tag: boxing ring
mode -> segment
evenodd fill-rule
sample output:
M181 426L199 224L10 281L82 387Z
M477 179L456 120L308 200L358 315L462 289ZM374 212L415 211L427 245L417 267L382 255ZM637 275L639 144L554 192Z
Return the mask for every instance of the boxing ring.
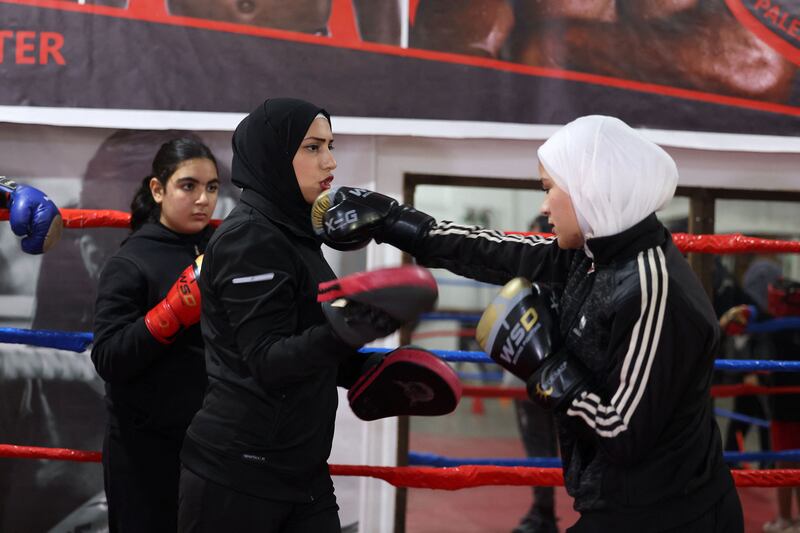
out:
M420 488L452 491L487 486L562 486L564 482L558 458L536 458L514 459L482 457L451 458L420 451L411 451L408 455L408 466L379 466L344 464L330 464L331 475L367 477L382 480L398 488ZM737 234L729 235L701 235L673 234L674 242L684 252L724 254L747 253L800 253L800 242L760 239ZM58 357L78 357L86 354L92 343L92 333L35 330L14 328L0 328L0 343L20 344L35 347L28 356L36 358L36 348L56 349ZM84 462L101 462L100 451L49 447L24 446L13 443L1 443L0 457L33 460ZM731 469L737 487L781 487L800 486L800 469ZM72 229L101 228L128 228L129 214L117 211L99 210L61 209L65 228ZM715 362L715 369L728 372L800 372L800 361L742 360L721 359ZM800 387L773 387L739 384L712 386L712 396L721 398L741 395L800 394ZM463 396L477 401L490 398L527 398L524 388L481 385L464 385ZM800 461L800 449L782 452L726 453L725 462L782 461ZM483 352L456 350L430 350L442 359L451 363L467 363L494 364ZM800 328L800 320L791 317L748 326L754 332L774 327ZM440 312L424 315L427 320L478 320L476 315ZM413 340L440 335L472 336L475 332L467 328L456 331L430 331L416 334ZM32 361L23 372L35 375L39 370ZM364 348L363 353L386 352L391 349ZM8 212L0 209L0 220L8 220Z

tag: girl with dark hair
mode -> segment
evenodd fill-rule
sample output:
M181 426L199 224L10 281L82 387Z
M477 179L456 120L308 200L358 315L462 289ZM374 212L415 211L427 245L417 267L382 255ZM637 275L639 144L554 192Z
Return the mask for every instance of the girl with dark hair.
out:
M208 147L197 140L186 138L169 141L164 144L156 155L152 165L153 174L144 178L131 203L131 233L135 233L147 222L157 222L165 209L170 212L173 208L173 202L168 202L167 206L163 206L157 196L164 193L156 191L166 188L169 179L176 171L179 166L192 160L199 160L193 164L207 166L209 162L213 165L216 174L216 160ZM213 185L214 193L218 188L218 178Z
M162 145L153 161L151 175L144 179L132 202L131 234L107 263L100 276L96 306L92 358L98 373L106 382L106 400L109 416L103 448L104 481L108 503L109 525L112 532L175 532L178 506L179 452L186 428L201 404L206 383L203 344L199 329L200 303L196 281L205 247L213 230L209 225L217 200L219 182L216 162L210 150L198 140L183 138L169 141Z

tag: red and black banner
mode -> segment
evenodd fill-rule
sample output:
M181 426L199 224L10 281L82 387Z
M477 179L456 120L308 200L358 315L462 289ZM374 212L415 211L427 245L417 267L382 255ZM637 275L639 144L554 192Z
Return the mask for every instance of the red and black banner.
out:
M0 106L246 113L269 96L293 96L312 100L338 116L401 119L432 119L529 124L561 124L583 114L612 114L638 126L667 129L759 134L793 135L800 131L800 79L799 75L800 1L796 0L472 0L468 2L433 0L0 0Z

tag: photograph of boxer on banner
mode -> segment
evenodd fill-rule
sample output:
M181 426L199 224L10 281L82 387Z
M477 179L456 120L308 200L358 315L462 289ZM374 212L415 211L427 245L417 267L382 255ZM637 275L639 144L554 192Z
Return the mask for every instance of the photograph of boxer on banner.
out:
M410 37L410 47L493 58L533 66L575 71L726 95L797 105L797 65L764 42L734 17L723 0L584 1L544 0L476 0L461 4L443 0L419 0Z
M586 73L771 102L797 104L797 49L794 57L783 49L774 46L734 16L728 6L733 0L574 1L554 0L470 0L462 3L445 0L411 0L408 5L410 36L408 47L497 59L525 65ZM233 5L222 0L166 0L169 14L193 17L334 37L342 26L356 29L361 41L400 45L400 0L382 2L315 0L288 3L280 0L246 0ZM785 7L764 0L741 2L768 20L785 25L787 17L800 21L800 4L784 1ZM800 22L783 32L800 39ZM334 2L342 6L335 21L331 14Z
M333 0L244 0L234 3L223 0L166 0L168 12L172 15L192 17L264 27L324 36L334 35L339 38L344 26L350 31L356 30L360 39L366 42L400 45L400 0L354 0L345 3ZM333 12L334 3L341 5L344 9Z

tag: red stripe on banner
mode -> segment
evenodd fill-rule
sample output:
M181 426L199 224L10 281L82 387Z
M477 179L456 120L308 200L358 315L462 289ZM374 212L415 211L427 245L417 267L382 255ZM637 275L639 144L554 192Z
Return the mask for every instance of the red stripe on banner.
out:
M168 16L165 0L129 0L127 11L135 16L154 16L163 17Z
M329 26L330 36L339 43L349 43L352 45L357 45L361 43L361 39L359 31L356 25L356 17L352 2L352 0L333 0L329 22Z
M417 8L418 8L419 0L409 0L409 25L413 27L415 19Z
M358 41L340 41L335 36L327 37L267 28L261 28L239 24L168 15L163 11L142 13L125 9L101 6L73 4L59 0L0 0L0 3L23 5L36 7L146 21L168 25L179 26L270 38L296 42L349 49L381 54L492 69L499 71L538 77L557 79L653 94L689 100L736 107L791 116L800 116L800 107L785 105L668 86L580 72L524 65L486 58L418 49L405 49L392 45Z

